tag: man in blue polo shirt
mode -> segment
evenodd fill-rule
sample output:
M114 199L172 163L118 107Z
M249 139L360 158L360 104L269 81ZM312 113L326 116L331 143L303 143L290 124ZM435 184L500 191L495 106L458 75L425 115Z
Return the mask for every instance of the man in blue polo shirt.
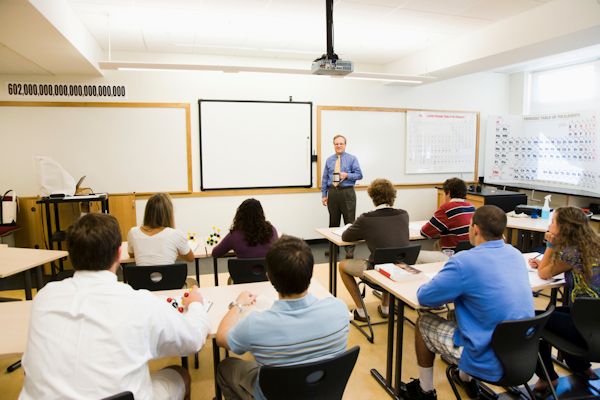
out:
M227 348L237 354L252 353L256 361L248 361L237 358L227 358L218 365L217 381L226 399L264 399L258 383L260 365L274 366L300 364L330 358L345 351L347 344L349 317L346 306L341 300L331 297L320 300L308 292L313 270L314 261L310 248L303 240L284 235L272 246L266 257L267 274L271 283L279 293L279 298L270 309L262 312L252 312L242 319L244 308L256 302L256 296L246 291L241 293L230 305L230 309L221 322L218 329L216 338L218 346Z
M437 399L433 384L433 364L436 353L458 365L459 373L451 377L465 389L469 397L477 397L479 390L471 375L494 381L499 380L503 374L502 366L491 348L491 340L494 329L502 321L534 317L533 301L525 260L519 251L504 242L502 237L507 221L505 213L496 206L487 205L476 209L469 228L469 239L474 248L451 257L438 274L429 282L420 287L417 293L419 303L426 307L437 307L454 301L456 320L443 318L427 311L421 311L417 323L415 342L420 378L413 380L402 388L405 397L411 399Z

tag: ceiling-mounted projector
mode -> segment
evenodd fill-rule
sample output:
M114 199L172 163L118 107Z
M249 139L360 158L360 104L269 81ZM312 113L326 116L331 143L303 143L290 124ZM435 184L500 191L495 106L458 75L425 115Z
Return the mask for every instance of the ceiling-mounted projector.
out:
M327 52L313 62L311 68L311 73L319 75L335 75L342 76L353 72L353 63L350 61L340 60L333 50L333 0L326 0L326 22L327 44Z
M321 58L316 60L312 63L311 72L317 75L346 75L353 72L353 64L351 61L337 60L333 60L325 58Z

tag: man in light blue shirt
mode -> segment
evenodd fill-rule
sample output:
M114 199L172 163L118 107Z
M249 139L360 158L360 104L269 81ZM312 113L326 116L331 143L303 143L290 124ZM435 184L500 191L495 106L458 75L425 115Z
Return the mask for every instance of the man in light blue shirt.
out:
M261 364L273 366L300 364L330 358L346 351L349 319L347 308L342 301L333 297L328 297L320 300L308 292L313 270L314 261L310 248L303 240L283 235L273 246L266 256L267 274L271 283L279 293L279 300L275 302L271 308L262 312L252 312L242 319L244 308L256 302L256 296L246 291L241 293L235 301L230 304L230 309L221 322L218 329L216 338L218 346L227 348L237 354L251 352L256 361L248 361L237 358L227 358L218 365L217 381L223 392L225 399L264 399L259 386L259 372Z
M344 219L344 224L349 224L355 222L356 206L356 195L354 189L355 182L362 179L362 173L357 157L345 152L346 144L346 138L341 135L335 135L333 141L335 154L326 159L321 183L322 199L322 204L328 208L329 216L329 227L339 227L342 215ZM354 246L346 246L346 258L353 258Z
M533 302L526 264L522 254L512 246L504 242L502 237L507 221L505 213L497 206L485 205L475 211L469 230L469 239L474 248L451 257L438 274L419 288L417 294L420 305L428 307L437 307L454 301L456 321L448 320L429 312L420 312L415 335L415 344L420 378L412 381L402 388L406 397L412 399L437 399L433 384L433 363L436 353L457 364L460 372L452 378L463 386L470 398L478 395L478 386L470 375L496 381L502 377L503 369L491 346L492 335L495 328L501 321L529 318L534 316Z

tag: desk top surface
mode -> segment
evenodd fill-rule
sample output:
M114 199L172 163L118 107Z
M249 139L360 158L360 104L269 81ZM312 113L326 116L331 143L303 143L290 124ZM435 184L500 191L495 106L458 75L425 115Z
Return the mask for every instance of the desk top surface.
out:
M59 250L51 250L24 248L4 247L0 247L0 278L4 278L18 273L44 264L53 261L60 259L68 256L68 252Z
M102 201L108 199L108 194L104 193L97 194L83 195L78 195L59 197L43 197L35 203L41 204L46 203L56 203L71 202L94 201Z
M363 241L355 242L346 242L341 239L341 236L332 231L339 228L317 228L316 232L331 242L339 246L343 246L350 245L354 243L358 243ZM422 220L424 221L411 221L409 224L409 240L424 240L427 239L420 234L420 228L428 221Z
M538 232L546 232L551 221L551 218L546 219L525 217L515 217L507 216L507 228L511 228L531 231Z
M242 291L247 290L258 296L257 304L249 308L247 312L251 310L264 310L269 308L278 297L277 293L270 282L261 282L257 283L243 284L203 288L199 289L205 299L214 302L208 312L210 327L209 337L215 337L219 323L227 312L229 303L234 300ZM32 301L17 301L0 303L0 325L11 329L4 329L2 340L0 340L0 355L19 354L24 352L26 344L31 311ZM318 298L330 297L331 295L324 287L313 278L308 291ZM157 292L153 292L158 296L167 297L181 297L185 290L181 289Z
M444 264L443 262L432 263L415 265L416 268L422 271L418 276L402 282L396 282L386 277L377 271L373 270L366 271L364 276L370 281L376 283L413 308L420 308L417 298L417 291L420 286L428 282L435 274L441 270ZM529 277L532 290L538 290L564 286L564 279L555 280L555 279L544 281L537 276L537 272L530 272ZM526 263L529 258L539 255L539 253L523 253Z
M212 246L204 246L201 242L196 247L194 251L194 257L197 259L208 258L212 256ZM135 263L135 259L129 256L128 249L128 242L122 242L121 249L121 257L120 261L122 264L129 263Z

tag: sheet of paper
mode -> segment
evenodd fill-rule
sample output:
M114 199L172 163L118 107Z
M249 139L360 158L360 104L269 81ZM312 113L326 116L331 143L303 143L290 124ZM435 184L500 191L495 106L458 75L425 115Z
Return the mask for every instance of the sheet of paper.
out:
M341 237L347 228L351 226L351 224L346 224L346 225L341 227L331 228L331 232L336 235Z
M529 270L528 273L529 281L531 286L534 287L539 286L550 283L559 281L564 280L564 274L560 274L550 279L546 280L540 278L537 272L537 270Z
M409 222L409 230L413 231L420 232L422 226L420 222Z
M199 243L197 240L188 240L188 243L192 251L195 252L197 250Z

